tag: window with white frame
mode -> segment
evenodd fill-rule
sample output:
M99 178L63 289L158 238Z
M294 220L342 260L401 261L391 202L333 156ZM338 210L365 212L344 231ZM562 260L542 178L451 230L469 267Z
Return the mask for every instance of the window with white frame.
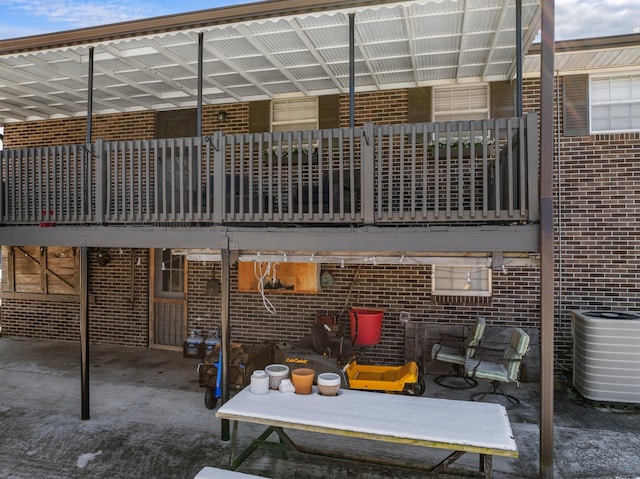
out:
M471 296L490 297L492 294L492 272L490 268L478 266L432 265L432 274L431 291L433 296Z
M318 129L318 101L317 97L296 97L290 98L276 99L272 100L272 107L271 128L273 132L292 131Z
M640 131L640 73L611 76L591 76L590 81L590 117L591 133L597 133L635 131Z
M433 88L433 118L435 122L446 121L477 120L488 119L490 110L489 97L489 84L484 84L463 85L441 86Z

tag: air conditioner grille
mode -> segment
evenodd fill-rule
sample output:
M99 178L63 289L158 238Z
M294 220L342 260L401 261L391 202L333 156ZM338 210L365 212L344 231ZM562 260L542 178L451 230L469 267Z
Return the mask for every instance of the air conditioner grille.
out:
M632 312L579 310L572 312L574 349L574 368L573 379L574 387L586 398L598 401L640 404L640 315Z

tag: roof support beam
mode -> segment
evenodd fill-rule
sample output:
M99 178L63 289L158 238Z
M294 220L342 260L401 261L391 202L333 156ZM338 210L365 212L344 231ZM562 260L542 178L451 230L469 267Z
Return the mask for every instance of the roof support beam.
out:
M536 223L518 226L454 227L396 228L392 227L358 228L298 228L294 236L285 228L274 229L221 226L180 228L173 226L153 226L123 228L104 226L69 226L48 229L46 236L39 226L13 226L2 232L5 244L38 244L45 246L129 247L134 248L204 248L219 249L230 243L234 243L234 249L260 251L325 251L330 243L332 251L339 251L345 254L358 254L364 251L381 254L389 250L391 244L394 250L411 254L427 253L431 255L459 253L482 253L489 251L530 252L539 247L539 227Z
M170 103L177 107L180 106L179 102L169 99L161 99L157 97L157 92L143 84L130 81L114 72L102 66L99 64L94 65L94 69L99 72L99 73L119 82L126 84L151 96L158 99L161 103ZM102 87L103 88L97 88L97 90L109 95L112 96L115 92ZM122 107L117 106L117 109L123 111ZM105 103L103 100L99 103Z
M467 31L467 22L468 18L467 11L466 0L464 0L464 4L462 6L462 21L461 34L459 38L458 49L458 53L457 57L458 59L455 71L456 71L455 75L458 80L460 79L460 67L462 63L462 58L465 53L465 49L464 51L466 37L464 33ZM487 57L487 65L488 63L490 57Z
M52 63L44 61L34 56L29 60L35 65L39 65L45 70L57 72L61 76L68 76L69 72ZM104 108L112 108L118 111L122 111L122 107L107 100L99 100L98 104L104 105ZM73 58L76 62L80 64L89 62L89 60L83 60L82 56L74 53L70 51L69 57ZM62 90L74 96L81 97L80 91L74 90L70 88L65 88L57 85ZM112 97L114 93L104 88L95 87L95 90ZM95 72L95 57L94 55L93 67Z
M48 117L39 112L47 112L51 115L58 113L57 109L53 107L38 106L38 110L32 109L22 108L12 105L10 108L4 107L0 109L0 118L9 119L13 119L22 121L26 121L30 117L36 117L44 119L48 118ZM2 92L0 101L4 99L12 100L19 104L23 102L24 98Z
M68 94L79 98L78 102L65 100L52 94L47 94L37 90L31 89L41 97L45 97L50 99L56 104L61 103L73 107L76 113L86 112L85 108L82 104L86 99L82 92L56 83L55 86ZM41 60L32 56L29 60L32 64L40 66L45 70L52 71L64 76L70 75L66 72L57 66ZM19 73L21 76L35 80L44 85L49 84L50 80L20 69ZM96 103L106 108L110 108L118 111L122 111L122 107L107 100L97 100ZM112 92L108 92L103 89L97 88L98 91L112 95ZM70 52L69 56L74 56ZM77 56L79 64L79 56ZM25 88L23 85L21 88Z
M353 32L353 36L354 40L353 42L354 53L355 51L355 45L357 42L362 59L367 66L368 71L371 72L371 77L376 87L377 88L381 88L380 82L377 77L378 77L377 72L378 73L371 63L370 56L367 51L366 45L364 41L361 36L355 28L355 24L354 23Z
M244 35L245 40L259 51L262 51L263 57L278 69L279 73L285 77L301 92L308 94L308 90L304 87L302 83L297 80L294 75L287 71L287 68L273 55L267 51L268 49L262 42L253 36L253 35L246 26L242 25L237 27L238 31Z
M273 96L269 90L262 86L261 82L256 78L248 73L244 72L242 68L238 67L233 61L227 59L225 55L208 42L204 47L205 51L216 58L231 70L246 80L250 84L254 86L270 98Z
M190 89L179 82L174 80L170 77L154 69L149 67L142 62L132 57L124 57L119 50L110 45L103 45L102 47L109 53L123 62L132 66L144 72L181 92L185 93L189 96L193 96L194 92Z
M321 57L315 45L310 40L308 36L300 26L299 22L296 18L291 21L291 26L302 43L308 48L309 52L327 75L327 76L341 93L346 93L346 91L333 73L327 66L325 59Z
M150 39L151 42L157 50L161 52L165 56L178 63L184 68L192 73L197 74L197 70L180 58L175 53L159 44L154 39ZM238 101L243 101L241 97L237 95L231 90L227 88L213 78L207 77L206 79L207 83L213 86L226 94L230 97ZM203 53L205 49L204 35L203 38ZM203 81L205 79L203 74Z
M47 100L56 105L59 114L73 116L84 111L84 107L77 104L77 103L68 101L51 94L45 93L39 90L29 87L28 85L20 84L19 88L34 95L37 100L32 103L37 107L41 105L43 100ZM17 75L28 80L45 81L37 76L19 69L15 69L10 73L13 75ZM0 77L3 82L10 82L6 78ZM34 115L37 115L37 110L34 110ZM59 105L63 105L70 108L65 108Z
M152 43L154 48L158 50L164 56L179 64L186 70L196 75L198 74L197 68L195 68L190 64L186 62L176 54L169 49L161 45L154 39L150 39L150 43ZM225 87L214 79L209 77L206 78L207 83L218 89L231 97L239 101L243 101L240 97L236 95L229 89ZM204 49L204 34L203 36L203 51ZM199 35L205 33L200 31ZM203 85L205 79L203 74Z
M418 87L419 83L416 52L415 49L415 45L414 45L416 36L411 26L411 17L409 16L409 12L407 8L403 9L404 21L405 29L407 33L407 41L411 63L412 69L414 73L414 78L415 86Z
M496 34L493 36L491 44L485 63L485 67L482 74L483 79L487 77L487 72L491 63L491 60L495 52L499 36L497 33L501 31L501 27L504 23L509 7L509 2L505 2L502 7L499 16L497 23L494 27Z

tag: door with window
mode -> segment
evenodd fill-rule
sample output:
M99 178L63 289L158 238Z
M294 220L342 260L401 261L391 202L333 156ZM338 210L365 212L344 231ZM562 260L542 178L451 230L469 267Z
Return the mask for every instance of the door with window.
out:
M185 256L172 254L172 250L168 248L151 250L151 276L150 347L159 349L180 350L187 335L187 263Z

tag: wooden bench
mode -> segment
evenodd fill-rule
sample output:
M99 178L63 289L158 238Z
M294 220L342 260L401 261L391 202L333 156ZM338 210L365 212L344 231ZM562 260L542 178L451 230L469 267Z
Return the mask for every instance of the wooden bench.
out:
M454 451L434 467L427 468L422 464L410 466L434 473L454 472L448 467L467 452L479 454L479 471L455 471L455 473L492 478L492 456L518 457L518 452L505 408L499 404L375 393L353 390L341 390L337 397L320 396L316 391L309 395L271 391L266 395L254 395L247 387L218 409L216 417L233 421L230 469L235 470L257 447L264 446L284 452L289 449L301 452L363 460L363 456L356 458L300 447L293 442L283 429L291 429L448 450ZM236 448L238 421L269 426L251 445L236 458ZM364 456L365 462L399 466L392 462ZM274 432L278 437L278 442L266 441Z
M198 472L194 479L240 479L257 478L261 476L252 475L229 470L221 469L213 467L207 466Z

